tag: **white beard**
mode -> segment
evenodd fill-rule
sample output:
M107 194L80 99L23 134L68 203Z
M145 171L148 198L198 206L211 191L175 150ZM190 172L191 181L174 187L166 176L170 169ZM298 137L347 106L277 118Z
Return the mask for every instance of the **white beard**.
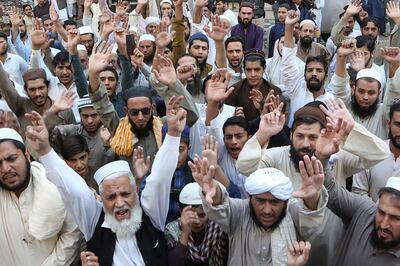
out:
M141 226L142 218L142 211L141 207L139 203L137 203L134 207L130 209L130 218L119 221L115 218L114 213L109 213L104 209L104 205L103 208L105 215L104 220L110 228L112 232L114 232L117 236L117 238L124 238L132 236L138 231Z

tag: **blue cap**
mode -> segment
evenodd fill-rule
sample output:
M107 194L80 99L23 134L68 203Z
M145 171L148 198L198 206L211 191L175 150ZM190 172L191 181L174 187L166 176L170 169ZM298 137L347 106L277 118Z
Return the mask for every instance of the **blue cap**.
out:
M188 142L189 144L190 136L189 138L190 134L190 129L186 124L185 127L181 135L181 140L184 140ZM164 141L166 135L168 130L168 126L165 124L164 126L163 124L162 131L162 140Z
M194 40L199 40L209 43L208 37L204 34L200 32L196 33L190 36L188 40L189 48L190 48Z

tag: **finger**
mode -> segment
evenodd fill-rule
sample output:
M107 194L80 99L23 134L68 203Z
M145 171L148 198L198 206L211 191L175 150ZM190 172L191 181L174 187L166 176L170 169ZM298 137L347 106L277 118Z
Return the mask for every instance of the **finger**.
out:
M87 263L86 252L81 252L80 255L82 265L87 265Z

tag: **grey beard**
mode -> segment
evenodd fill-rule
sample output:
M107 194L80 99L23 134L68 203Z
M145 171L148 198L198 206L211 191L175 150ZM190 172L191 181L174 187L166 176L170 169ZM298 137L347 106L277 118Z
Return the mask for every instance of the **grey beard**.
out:
M126 220L119 221L115 218L114 213L109 213L104 209L104 205L103 208L105 215L104 220L110 228L112 232L116 234L118 239L119 238L124 238L132 236L140 229L142 220L142 209L139 203L140 202L137 202L134 207L130 209L131 214L129 219L124 219Z

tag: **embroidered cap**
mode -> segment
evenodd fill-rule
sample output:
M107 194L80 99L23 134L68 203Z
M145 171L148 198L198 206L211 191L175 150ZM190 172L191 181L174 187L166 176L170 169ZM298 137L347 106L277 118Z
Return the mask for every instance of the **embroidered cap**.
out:
M202 201L199 192L200 194L201 187L195 182L185 185L184 187L181 191L179 195L179 202L186 205L201 205L202 203Z
M0 140L14 140L19 142L25 145L23 140L21 136L18 132L13 129L9 128L0 128Z
M95 173L94 176L95 181L99 184L106 178L112 175L115 175L120 174L121 176L125 174L132 174L128 162L127 162L123 160L117 160L119 161L114 161L107 164L98 169Z
M78 110L82 109L83 108L89 107L93 107L93 105L91 101L91 99L90 99L88 94L87 94L82 97L82 98L78 100Z

